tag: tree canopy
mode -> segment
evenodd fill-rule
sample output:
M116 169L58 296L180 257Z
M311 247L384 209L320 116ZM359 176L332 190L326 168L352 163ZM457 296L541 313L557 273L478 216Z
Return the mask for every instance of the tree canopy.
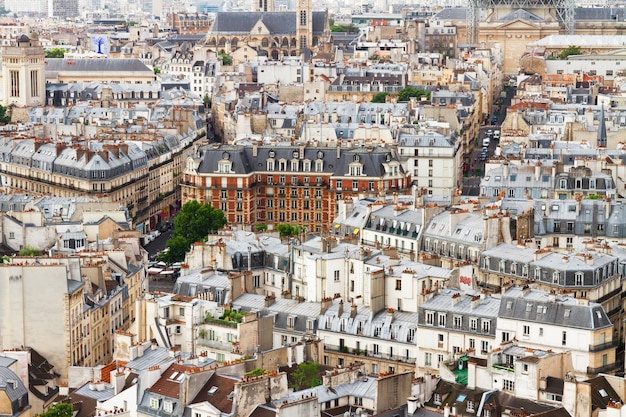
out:
M204 241L208 234L216 232L227 224L227 218L221 210L216 209L208 203L200 204L198 201L194 200L184 204L174 221L174 231L171 238L167 243L168 251L164 251L158 258L166 262L176 262L183 261L185 254L194 242Z
M11 116L8 114L7 113L8 108L4 106L0 105L0 124L6 124L10 122L11 120Z
M66 403L57 403L51 405L47 410L38 415L38 417L71 417L73 413L73 405Z
M390 94L387 92L379 92L372 97L371 102L374 103L385 103L386 101L386 97Z
M405 102L409 101L411 97L415 97L419 100L423 95L430 99L430 94L423 90L413 87L406 87L398 92L398 102Z
M304 231L304 227L302 226L293 225L289 224L279 224L277 227L279 234L280 237L285 237L296 236L300 233Z
M230 55L226 53L218 53L219 57L221 60L223 65L232 65L232 59Z
M320 385L321 385L321 381L319 377L319 364L315 362L308 362L303 362L297 365L297 369L291 374L292 383L295 391L306 389Z
M581 51L580 47L571 45L561 51L558 56L559 59L566 59L568 56L573 55L580 55Z
M65 50L61 48L51 48L53 49L46 50L45 53L45 57L48 58L64 58L65 52Z

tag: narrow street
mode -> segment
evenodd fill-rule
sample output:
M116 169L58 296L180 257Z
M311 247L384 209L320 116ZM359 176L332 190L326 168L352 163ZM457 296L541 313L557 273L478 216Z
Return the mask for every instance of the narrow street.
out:
M485 173L485 161L481 160L481 155L483 147L483 140L488 136L487 133L490 129L493 132L497 130L501 130L501 126L506 116L506 111L510 104L511 100L515 93L515 88L511 87L505 87L506 97L499 100L499 104L494 105L494 109L497 109L495 124L481 126L479 133L478 142L474 145L474 149L469 159L471 165L469 171L463 178L462 193L467 196L478 196L480 193L480 182ZM495 150L499 143L499 140L491 137L487 152L487 159L494 154Z

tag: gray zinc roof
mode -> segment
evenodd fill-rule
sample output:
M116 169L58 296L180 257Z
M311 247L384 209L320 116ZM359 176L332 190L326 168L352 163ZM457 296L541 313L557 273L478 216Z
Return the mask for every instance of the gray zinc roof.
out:
M271 35L278 34L296 34L296 12L221 12L216 14L215 20L210 32L213 33L235 33L250 34L255 24L260 20L267 27ZM326 12L312 12L312 32L318 34L323 32L325 26Z
M151 69L144 64L141 60L132 58L124 59L76 59L54 58L48 58L46 61L46 72L58 72L62 71L83 72L110 72L125 71L153 73Z
M450 288L443 288L431 298L420 305L420 310L428 310L444 312L450 312L462 314L470 314L476 316L497 318L500 308L501 299L488 296L480 299L476 305L472 306L472 295L462 293L458 290ZM454 305L451 299L456 293L460 294L460 300Z
M14 372L9 369L5 367L0 367L0 389L3 389L11 402L16 401L23 397L29 395L24 385L19 377Z
M527 264L534 260L535 249L504 243L489 249L481 252L481 257L488 256L492 256L499 259L504 259Z
M520 287L512 287L503 295L498 316L503 318L522 321L537 322L567 327L595 330L613 326L600 304L568 297L556 296L552 300L550 294L546 292L532 289L524 289Z

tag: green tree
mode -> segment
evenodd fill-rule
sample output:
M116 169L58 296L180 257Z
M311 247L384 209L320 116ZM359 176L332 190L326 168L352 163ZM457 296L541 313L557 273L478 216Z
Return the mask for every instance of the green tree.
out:
M297 368L291 375L294 390L296 391L306 389L320 385L321 383L319 376L319 364L315 362L311 362L307 361L297 365Z
M73 405L66 403L57 403L51 405L47 410L38 415L38 417L71 417L73 413Z
M571 45L573 46L569 46L560 52L558 56L559 59L566 59L568 56L573 55L580 55L581 51L580 47Z
M225 53L218 53L219 57L221 60L223 65L232 65L232 59L230 55Z
M184 204L174 221L174 231L171 239L168 240L167 245L168 251L162 254L159 258L165 262L176 262L184 260L184 256L194 242L204 241L208 233L213 233L224 227L227 223L226 217L222 211L215 208L208 203L200 204L198 201L194 200Z
M153 68L154 74L160 74L161 72L160 68L159 67L155 67Z
M267 231L268 227L269 226L265 223L257 223L255 226L255 230L258 232L263 232Z
M387 92L379 92L373 96L371 102L374 103L385 103L386 101L386 97L390 94Z
M45 57L48 58L64 58L65 50L61 48L53 48L45 51Z
M205 94L203 98L203 102L205 110L206 112L206 110L211 108L212 101L210 96L208 94Z
M0 124L6 124L10 122L11 121L11 117L8 113L8 108L4 106L0 105Z
M19 255L22 256L38 256L41 254L41 250L38 249L30 246L23 246L21 250L20 248Z
M280 237L285 237L296 236L304 230L305 229L301 226L296 226L289 224L279 224L277 227L279 234Z
M406 87L398 92L398 102L405 102L409 101L411 97L415 97L419 99L423 96L430 97L429 93L423 90L412 87Z

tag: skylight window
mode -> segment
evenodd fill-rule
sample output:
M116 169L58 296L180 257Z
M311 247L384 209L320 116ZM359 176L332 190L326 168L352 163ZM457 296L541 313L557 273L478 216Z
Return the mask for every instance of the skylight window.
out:
M603 389L601 389L598 391L603 398L608 396L607 392Z

